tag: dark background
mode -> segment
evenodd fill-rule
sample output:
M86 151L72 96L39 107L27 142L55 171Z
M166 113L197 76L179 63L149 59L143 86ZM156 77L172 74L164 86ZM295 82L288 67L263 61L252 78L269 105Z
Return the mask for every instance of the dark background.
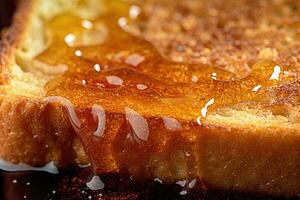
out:
M4 27L10 26L9 25L11 21L11 17L15 8L15 4L16 0L0 0L0 29L2 29Z

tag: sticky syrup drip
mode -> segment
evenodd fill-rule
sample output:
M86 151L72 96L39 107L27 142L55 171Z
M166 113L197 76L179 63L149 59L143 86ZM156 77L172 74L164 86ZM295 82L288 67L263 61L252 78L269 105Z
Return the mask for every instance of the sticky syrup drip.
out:
M180 51L180 47L168 49L166 53L164 44L159 45L157 38L152 38L148 35L153 31L151 19L143 18L144 7L120 1L106 1L106 12L99 14L99 18L89 21L85 20L68 13L57 17L48 23L47 27L52 34L52 43L48 49L35 59L41 62L56 66L62 64L68 66L68 70L64 74L53 79L46 84L45 90L52 103L59 102L67 107L70 119L84 146L96 173L111 172L128 172L135 178L159 177L166 180L193 178L198 176L197 166L193 146L203 127L206 117L225 106L229 107L242 102L246 102L254 108L259 105L267 107L274 105L287 103L297 105L298 101L299 85L297 77L298 73L294 65L283 65L276 59L260 59L259 55L249 66L237 65L237 70L230 69L233 73L225 70L227 66L219 65L215 62L202 62L196 59L186 64L186 59L190 60L190 55L181 60L174 59L174 51ZM100 31L102 35L93 45L94 31ZM283 88L291 83L296 86L288 91ZM176 170L179 165L182 169L180 173ZM164 170L157 169L157 165L161 166ZM248 71L247 75L238 73ZM71 102L75 112L70 108ZM149 28L142 32L141 28ZM243 66L245 70L239 70ZM138 30L136 24L140 26Z

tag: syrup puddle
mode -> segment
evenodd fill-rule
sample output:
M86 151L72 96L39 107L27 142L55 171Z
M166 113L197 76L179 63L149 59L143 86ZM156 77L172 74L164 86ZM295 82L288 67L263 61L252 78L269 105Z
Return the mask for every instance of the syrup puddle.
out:
M102 44L106 40L108 33L108 31L106 27L101 23L94 23L88 20L82 20L81 25L84 29L82 33L78 35L71 33L67 34L64 38L64 42L70 47L86 47L94 45L98 45Z
M27 164L22 163L16 164L14 164L10 162L0 159L0 169L4 171L13 172L31 171L40 171L47 172L53 174L58 174L59 172L57 167L55 166L53 161L48 163L45 165L41 167L34 167Z

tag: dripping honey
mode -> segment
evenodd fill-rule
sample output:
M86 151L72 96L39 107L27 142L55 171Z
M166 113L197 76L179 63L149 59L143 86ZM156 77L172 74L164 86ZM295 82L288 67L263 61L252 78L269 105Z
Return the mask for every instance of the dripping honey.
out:
M236 68L227 66L209 61L202 63L200 59L195 59L196 54L192 52L193 60L181 44L174 46L172 41L168 47L148 35L155 32L140 30L147 27L151 30L150 20L143 16L143 5L136 5L122 1L106 1L104 12L94 19L83 19L73 13L69 13L56 17L47 24L47 29L50 33L51 41L50 47L35 59L53 66L62 65L67 66L68 70L48 82L45 87L47 96L59 96L70 101L82 123L77 131L97 172L123 170L138 177L151 177L152 171L144 172L142 166L148 162L151 157L156 156L171 160L173 152L188 155L200 132L207 116L226 106L232 106L242 102L254 105L260 104L266 107L277 100L276 91L283 95L289 95L284 91L275 89L285 84L297 82L294 66L283 62L285 58L279 59L266 58L263 56L247 60L243 63L236 63ZM198 176L195 166L195 155L181 158L187 162L187 174L177 174L177 178ZM100 106L102 115L92 115L92 106ZM100 137L95 136L94 132L101 125L103 132ZM168 178L172 176L172 172L165 172L161 178ZM136 162L140 162L140 167L132 167ZM298 103L296 99L289 103L294 104ZM266 44L265 51L271 49ZM130 12L133 5L136 10ZM164 116L170 124L167 125ZM263 48L259 45L252 47ZM265 53L262 48L261 54Z

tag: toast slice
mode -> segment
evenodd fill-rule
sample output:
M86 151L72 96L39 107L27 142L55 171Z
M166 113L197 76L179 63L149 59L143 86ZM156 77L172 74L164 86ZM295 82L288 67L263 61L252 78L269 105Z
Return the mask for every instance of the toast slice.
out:
M0 158L15 163L23 162L37 167L53 160L60 167L91 163L96 174L111 173L129 174L136 179L152 179L157 177L166 182L200 179L212 186L224 189L235 189L275 195L295 196L300 193L299 105L299 44L297 40L299 36L298 3L289 0L264 2L258 1L191 1L164 1L148 0L141 5L134 1L110 1L94 0L74 1L52 0L21 1L13 23L1 42L0 55L1 76L0 137Z

